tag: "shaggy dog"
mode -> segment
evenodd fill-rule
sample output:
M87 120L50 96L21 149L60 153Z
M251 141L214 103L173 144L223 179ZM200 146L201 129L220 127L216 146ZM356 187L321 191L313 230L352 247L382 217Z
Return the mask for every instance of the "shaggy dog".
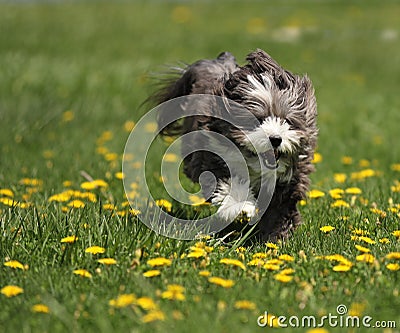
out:
M200 94L220 96L236 103L250 112L258 122L247 122L243 116L243 126L234 126L213 116L211 108L204 111L204 115L185 117L185 105L181 109L183 120L166 125L169 111L161 109L158 120L162 135L177 136L199 130L213 131L223 135L238 147L243 155L250 171L252 171L252 163L260 157L256 152L272 151L267 148L272 146L273 155L264 153L261 158L266 166L276 174L273 195L257 226L258 238L264 241L287 237L290 231L301 223L301 217L296 204L306 196L310 181L308 176L314 169L312 162L318 132L316 122L317 113L315 96L311 81L308 77L295 75L284 69L266 53L260 49L247 55L247 65L239 66L232 55L227 52L222 53L214 60L200 60L182 69L177 69L174 77L167 82L153 97L159 104L181 96ZM258 210L255 198L260 189L259 177L253 175L250 182L244 182L230 174L226 165L216 154L202 150L184 154L184 173L194 182L199 182L202 173L206 171L211 172L218 182L218 187L211 189L203 189L205 198L218 207L218 213L227 220L239 215L234 203L241 203L241 211L250 218L257 215ZM193 143L193 139L183 143L182 152L189 151ZM249 194L243 198L240 193L232 194L233 185Z

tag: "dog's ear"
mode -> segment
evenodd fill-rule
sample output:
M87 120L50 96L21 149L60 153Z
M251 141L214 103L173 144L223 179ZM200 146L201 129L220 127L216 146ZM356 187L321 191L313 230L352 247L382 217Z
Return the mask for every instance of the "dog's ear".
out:
M266 72L273 78L277 86L281 90L286 89L292 85L295 80L295 76L291 73L280 66L271 56L261 49L257 49L257 50L249 54L245 59L249 62L245 67L249 68L254 74L261 74Z
M306 106L305 113L306 111L306 126L308 133L311 147L315 148L318 133L317 122L317 104L314 89L311 81L307 75L305 75L301 78L301 82L304 90L304 95Z

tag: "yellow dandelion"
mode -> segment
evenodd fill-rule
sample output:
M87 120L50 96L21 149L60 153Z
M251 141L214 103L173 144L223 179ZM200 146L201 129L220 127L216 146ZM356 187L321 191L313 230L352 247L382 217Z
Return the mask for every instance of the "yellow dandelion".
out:
M108 183L102 179L96 179L92 181L93 184L98 187L104 188L108 187Z
M264 265L265 263L265 261L261 259L260 259L257 258L253 259L246 264L249 266L256 266L260 267Z
M256 304L253 302L246 300L239 300L234 303L234 308L237 309L251 310L255 310L256 308Z
M339 264L337 266L336 264L333 268L332 267L333 271L340 272L345 272L350 270L352 266L351 265Z
M372 254L368 253L366 253L356 256L356 260L360 262L364 262L372 264L373 263L374 263L375 258Z
M125 176L123 172L119 172L115 173L114 177L115 175L115 179L116 178L120 180L124 179Z
M219 262L223 264L234 266L238 267L244 270L246 270L246 268L244 264L240 261L236 259L224 258L219 261Z
M325 196L325 193L319 190L314 189L314 190L309 191L308 194L309 198L313 199L315 198L319 198Z
M342 164L347 165L351 165L353 162L353 158L349 156L343 156L341 159Z
M69 111L64 111L62 114L62 122L66 123L69 122L73 120L75 116L73 111L71 110L67 110Z
M5 261L4 266L12 268L17 269L25 270L25 268L23 264L16 260L11 260L6 262Z
M145 127L144 126L146 132L151 133L155 132L157 130L157 126L158 127L156 122L150 122L146 124Z
M294 269L290 268L286 268L279 272L279 274L289 275L294 273L295 271Z
M7 206L14 207L12 206L17 206L18 204L18 202L11 198L5 197L1 197L0 199L0 203L2 203Z
M274 279L280 282L287 283L291 281L292 281L293 277L294 276L283 274L277 273L279 274L274 275Z
M4 287L0 290L0 293L4 295L9 298L12 297L16 296L24 292L25 291L21 288L17 286L13 285L8 285Z
M182 301L185 300L185 295L183 294L185 290L184 286L173 284L167 286L167 290L162 293L161 296L161 297L165 299Z
M211 272L207 270L203 270L199 272L199 275L205 277L209 277L211 274Z
M48 201L51 202L55 201L58 202L66 202L70 200L71 196L72 195L68 192L67 191L57 194L55 194L49 197Z
M161 271L157 270L149 270L143 273L144 278L145 277L149 277L147 278L158 276L161 274Z
M173 260L162 257L156 257L158 258L154 258L147 261L147 264L152 267L159 266L170 266Z
M361 316L365 309L366 305L363 303L352 303L350 306L350 307L347 314L349 316L354 316L361 317Z
M222 277L209 277L208 280L210 283L215 284L224 288L230 288L235 284L233 280L221 278Z
M111 210L111 211L116 209L116 206L115 205L110 203L105 203L107 204L103 204L102 208L105 210Z
M342 198L342 194L344 194L344 190L339 188L336 188L329 190L329 195L334 199L340 199Z
M376 244L376 241L373 240L369 237L365 236L362 236L358 237L358 240L362 241L368 244Z
M386 244L390 242L391 241L387 238L382 238L378 240L381 244Z
M124 126L124 131L129 132L130 132L134 129L135 125L135 122L133 121L129 121L129 120L125 122L123 128Z
M92 277L91 273L84 269L78 269L73 271L73 272L75 275L79 275L79 276L88 278L92 278Z
M400 259L400 252L392 252L388 253L385 257L387 259Z
M321 227L320 230L321 231L325 233L328 233L336 229L335 228L335 227L328 225Z
M160 200L156 200L156 205L163 208L168 212L170 212L172 208L172 203L167 200L163 199L158 199Z
M278 250L279 248L275 243L269 242L267 244L266 242L266 247L272 249Z
M361 229L353 229L352 232L354 234L362 236L369 235L369 231Z
M178 155L172 153L168 153L163 156L163 160L164 162L168 162L173 163L178 161L179 159Z
M85 207L85 203L83 201L79 200L74 200L67 204L68 207L77 208L81 208Z
M387 215L388 214L384 211L377 208L371 208L370 211L375 214L379 215L381 218L385 218Z
M262 267L267 270L272 271L276 271L280 269L280 266L276 264L266 263L262 266Z
M400 238L400 230L396 230L392 232L392 235L396 237L396 238Z
M24 178L19 181L19 182L21 185L32 186L40 186L44 183L43 182L41 179L33 178Z
M322 155L321 154L316 152L315 154L314 152L314 156L312 161L310 161L314 164L321 163L323 159Z
M154 300L149 297L141 297L137 299L135 303L139 306L144 310L148 311L152 310L156 310L158 307Z
M299 205L301 206L305 206L307 203L307 201L303 199L299 201Z
M292 256L288 254L283 254L278 257L281 260L288 261L286 262L291 262L295 260L296 259Z
M79 239L77 236L68 236L63 238L62 238L60 242L63 243L73 243Z
M280 265L284 264L284 261L280 259L274 258L275 259L270 259L266 261L267 264L278 265Z
M115 299L113 299L109 301L109 305L113 307L120 308L126 307L132 305L136 302L136 296L133 294L121 294Z
M356 187L349 187L351 188L347 188L345 191L345 193L354 195L361 194L362 192L362 190L360 188Z
M100 258L102 259L98 259L97 261L102 264L107 265L113 265L117 264L117 261L113 258Z
M387 269L392 271L396 271L400 269L400 264L396 263L390 263L386 265L386 267Z
M365 168L369 167L371 164L371 162L365 159L361 159L359 162L359 166Z
M351 179L354 180L363 180L363 179L372 177L377 175L377 173L375 170L371 169L365 169L358 172L353 172L351 175Z
M344 173L335 173L334 176L334 181L341 184L344 183L345 183L346 179L347 179L347 175Z
M85 253L98 254L104 253L106 250L105 248L98 246L92 246L90 247L89 247L85 249Z
M192 250L192 251L188 253L187 257L190 258L197 258L204 257L208 254L207 253L204 249L195 249L197 250Z
M50 313L50 310L48 306L44 304L36 304L31 307L31 311L35 313L46 313L44 314Z
M189 199L191 202L193 206L197 206L207 204L209 203L205 201L205 199L199 196L195 195L189 195Z
M370 252L370 249L367 248L359 245L357 244L356 243L355 248L361 252L366 253Z
M262 252L258 252L252 255L253 260L254 259L263 259L267 258L268 254L267 256L267 253ZM275 244L271 243L269 243L274 245L276 246Z
M343 207L347 208L351 206L346 202L343 200L337 200L331 204L331 207L335 207L335 208L339 207Z
M308 330L307 329L306 333L328 333L330 332L326 329L322 328L313 328Z
M0 195L3 196L12 197L10 198L14 197L14 194L12 190L8 189L0 189Z
M141 318L143 323L148 323L156 321L164 321L165 319L165 315L162 311L158 310L154 310L149 312Z
M346 258L343 256L339 254L334 254L332 255L328 255L321 258L331 261L337 261L344 265L351 266L353 265L351 261L350 261Z

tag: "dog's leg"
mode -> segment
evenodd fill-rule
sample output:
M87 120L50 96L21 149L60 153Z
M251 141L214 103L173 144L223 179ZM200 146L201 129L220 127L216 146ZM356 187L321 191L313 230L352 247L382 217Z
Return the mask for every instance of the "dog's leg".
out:
M212 198L211 202L215 205L219 206L217 213L219 217L226 221L233 221L239 214L244 213L250 218L256 215L256 201L252 192L249 186L249 181L245 181L236 176L227 180L220 180L218 184L217 189Z

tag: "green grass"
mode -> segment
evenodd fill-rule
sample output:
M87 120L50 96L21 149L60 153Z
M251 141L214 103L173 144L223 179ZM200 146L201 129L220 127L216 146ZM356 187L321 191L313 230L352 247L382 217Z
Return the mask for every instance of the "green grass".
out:
M385 259L388 252L400 252L400 242L392 233L399 228L400 194L391 189L400 175L391 167L400 161L400 150L396 145L400 119L398 94L400 62L398 1L310 1L230 1L191 3L158 2L116 2L0 4L0 189L12 189L15 202L29 203L28 207L8 206L5 191L0 197L0 287L15 285L23 288L23 293L9 298L0 294L0 332L166 332L250 332L266 330L257 327L257 317L266 311L275 315L294 316L337 314L336 308L340 303L353 308L359 303L364 308L361 315L370 315L374 320L395 320L398 327L384 332L400 332L399 271L390 271L385 265L400 261ZM312 177L314 189L324 191L325 197L309 200L301 209L305 222L288 241L278 244L279 250L270 249L264 244L255 244L238 253L235 248L213 239L206 241L214 250L197 259L187 257L196 242L168 239L151 232L122 205L125 200L122 182L114 175L120 171L124 145L130 133L124 128L127 121L136 121L148 110L141 104L153 90L152 73L163 70L163 65L214 57L221 51L230 50L243 64L245 55L256 48L265 49L286 68L297 73L308 73L314 83L318 102L320 135L318 151L323 157ZM79 185L85 181L82 171L94 179L104 179L108 184L107 188L93 190L97 202L82 199L86 207L64 209L69 203L49 202L51 196L66 190L64 181L70 181L72 189L84 192ZM276 272L248 265L255 253L266 253L269 260L289 253L295 260L281 263L280 269L294 268L293 280L287 283L274 280ZM114 307L108 303L119 295L132 293L137 297L150 297L166 318L149 323L142 321L151 310L143 309L138 302L122 308ZM335 188L358 187L363 192L355 196L346 193L343 198L351 207L334 208L328 190ZM317 257L340 253L354 264L348 272L333 272L334 263ZM151 268L147 261L158 256L172 259L171 265L160 267L161 276L146 278L143 273ZM185 287L184 301L164 299L163 293L171 283ZM235 283L230 289L215 285L198 273L204 270ZM357 261L356 244L369 248L375 259L371 264ZM352 238L355 228L366 231L375 244ZM246 264L246 270L219 262L223 258L237 259ZM254 302L254 310L235 309L235 301L246 300ZM372 177L354 180L354 173L369 168L375 172ZM105 254L85 254L85 249L93 245L105 247ZM49 314L34 313L31 308L36 304L46 304L50 310ZM2 264L17 259L27 269L13 269ZM159 171L154 169L155 196L163 197L163 191L158 189ZM115 258L117 265L106 266L96 261L105 257ZM61 238L77 234L78 240L72 244L61 243ZM89 279L72 273L77 269L85 269L93 275ZM344 184L333 180L336 172L348 175ZM292 35L301 32L299 37L285 42L289 25ZM327 224L336 229L324 235L319 228ZM23 183L23 178L38 179L39 185ZM353 162L349 166L342 163L342 156L350 156ZM327 331L344 332L352 329L326 327ZM114 212L103 208L106 203L116 204ZM386 213L384 217L370 208L377 208ZM107 139L106 130L113 134Z

